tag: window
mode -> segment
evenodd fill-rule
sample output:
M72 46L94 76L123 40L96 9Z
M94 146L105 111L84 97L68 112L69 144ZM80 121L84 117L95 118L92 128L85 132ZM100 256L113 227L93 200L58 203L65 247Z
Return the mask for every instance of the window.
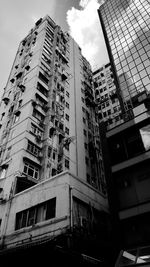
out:
M26 227L31 226L37 223L54 218L56 215L56 197L44 202L42 202L42 203L25 210L16 213L16 221L15 230L17 230Z
M117 107L115 107L113 109L115 114L116 111L117 113Z
M69 97L69 93L70 92L66 91L66 96Z
M11 147L12 146L8 147L5 159L8 159L10 156Z
M45 83L48 84L48 80L49 81L40 71L39 74L39 79Z
M65 133L69 135L69 128L65 127Z
M86 122L85 118L83 116L83 122L85 125Z
M69 115L67 114L65 114L65 117L68 122L69 120Z
M111 115L111 111L110 108L107 112L108 115Z
M48 55L46 56L51 56L51 51L48 51L50 50L46 48L48 47L44 46L43 49L43 51Z
M2 120L5 114L5 112L3 112L1 116L1 120Z
M10 133L9 139L10 137L10 139L14 138L15 132L15 130L11 130Z
M18 104L18 108L20 108L22 105L22 100L19 100Z
M20 114L16 114L14 117L14 123L18 122L20 118Z
M50 64L51 63L50 59L43 54L42 53L42 58L46 63Z
M66 102L66 106L69 110L69 104L70 103Z
M23 172L27 175L31 176L33 178L38 179L39 177L39 169L36 167L28 163L25 163Z
M87 135L87 133L85 129L84 128L83 133L86 137Z
M56 153L54 152L53 152L53 159L54 161L56 157Z
M85 98L81 97L82 102L84 103L84 99Z
M68 152L69 150L69 143L66 143L65 146L65 148Z
M68 170L69 168L69 160L67 159L65 159L65 166Z
M42 137L42 132L36 125L32 124L31 125L31 133L38 136Z
M29 141L28 140L27 151L29 152L35 156L37 157L39 155L40 149L41 148L39 148L33 143Z
M47 153L49 159L51 157L52 147L49 146L48 148L48 152Z
M14 94L14 96L13 100L15 101L19 96L19 92L18 92Z
M89 164L89 160L86 156L85 158L85 162L88 167Z
M34 109L33 112L33 114L32 115L37 119L43 122L44 120L44 115L41 114L41 113Z
M90 179L90 175L88 174L86 174L87 182L90 183L91 182Z
M6 177L7 167L5 165L3 168L3 165L0 171L0 179L4 179Z

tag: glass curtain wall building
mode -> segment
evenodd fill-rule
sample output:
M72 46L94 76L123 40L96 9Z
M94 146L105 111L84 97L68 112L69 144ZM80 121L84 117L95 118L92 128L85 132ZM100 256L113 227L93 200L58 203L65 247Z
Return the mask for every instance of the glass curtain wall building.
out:
M106 164L110 160L111 169L107 176L108 190L108 194L111 198L112 212L118 216L121 244L121 247L135 247L146 246L150 244L150 190L150 176L149 172L150 160L150 137L150 83L150 1L146 0L105 0L101 5L98 12L105 39L116 84L117 97L119 98L121 106L121 111L120 120L110 128L106 130L106 142L109 151L104 154L111 158L105 160Z
M114 68L115 68L117 75L117 83L121 90L121 95L123 99L123 104L125 104L125 110L129 108L137 106L139 96L144 97L144 93L150 92L150 14L150 4L148 0L106 0L100 7L99 11L99 15L110 58Z

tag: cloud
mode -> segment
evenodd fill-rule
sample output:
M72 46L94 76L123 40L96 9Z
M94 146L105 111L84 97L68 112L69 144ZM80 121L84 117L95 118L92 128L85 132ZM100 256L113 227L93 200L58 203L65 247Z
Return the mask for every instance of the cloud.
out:
M67 12L67 22L69 26L71 36L72 36L81 48L82 49L82 53L92 65L92 69L96 65L101 65L107 62L108 62L107 54L106 49L100 24L97 9L98 11L99 5L98 0L80 0L79 6L82 8L78 9L77 9L73 7L69 10Z

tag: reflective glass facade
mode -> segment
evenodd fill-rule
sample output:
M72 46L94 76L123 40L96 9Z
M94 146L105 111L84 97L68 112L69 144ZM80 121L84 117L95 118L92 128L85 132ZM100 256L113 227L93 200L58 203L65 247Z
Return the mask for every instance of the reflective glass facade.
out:
M150 91L150 4L149 0L106 0L104 4L100 7L99 11L100 19L104 33L107 45L110 50L114 64L116 68L118 79L123 98L127 101L132 98L136 95L143 91Z

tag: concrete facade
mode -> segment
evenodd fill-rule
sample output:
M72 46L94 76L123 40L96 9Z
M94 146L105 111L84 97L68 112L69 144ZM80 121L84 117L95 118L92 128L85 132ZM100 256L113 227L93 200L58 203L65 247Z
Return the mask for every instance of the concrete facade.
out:
M1 121L0 138L1 149L0 160L0 211L1 233L1 253L10 248L23 246L24 244L47 239L50 240L69 231L84 229L88 234L93 235L90 229L95 225L94 235L99 231L98 225L101 220L103 236L106 221L108 224L109 211L105 181L105 172L104 172L98 123L95 113L95 101L93 93L93 84L91 66L82 55L81 49L69 35L61 30L49 16L45 16L37 21L29 33L20 43L2 98L0 106Z

